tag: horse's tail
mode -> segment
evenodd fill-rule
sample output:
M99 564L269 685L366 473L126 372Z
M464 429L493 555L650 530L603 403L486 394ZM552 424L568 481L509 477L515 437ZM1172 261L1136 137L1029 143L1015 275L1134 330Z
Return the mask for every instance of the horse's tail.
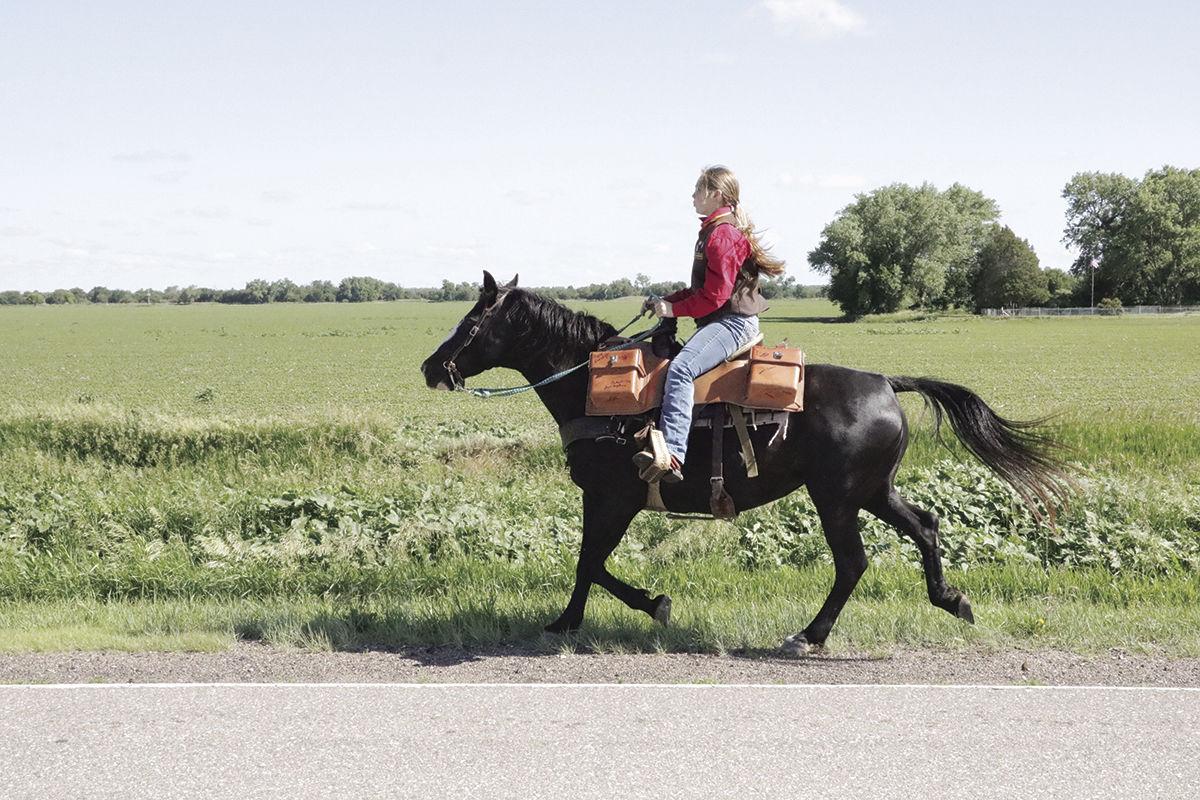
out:
M948 416L953 430L962 443L991 470L1012 486L1037 518L1047 516L1053 523L1057 505L1068 499L1073 483L1058 455L1063 449L1061 444L1041 428L1047 420L1012 421L999 416L975 393L962 386L926 378L887 377L894 392L919 392L935 415L935 433L939 431L943 416Z

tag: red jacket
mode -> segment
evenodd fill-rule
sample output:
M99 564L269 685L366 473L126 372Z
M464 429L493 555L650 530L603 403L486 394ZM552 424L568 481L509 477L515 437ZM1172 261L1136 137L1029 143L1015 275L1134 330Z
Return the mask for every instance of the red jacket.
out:
M709 236L705 250L707 268L703 285L697 290L687 288L668 295L663 299L672 304L672 313L674 317L687 316L698 318L706 316L724 305L731 297L739 269L750 255L750 245L746 238L733 224L720 224ZM718 218L732 212L731 207L721 207L701 221L701 231Z

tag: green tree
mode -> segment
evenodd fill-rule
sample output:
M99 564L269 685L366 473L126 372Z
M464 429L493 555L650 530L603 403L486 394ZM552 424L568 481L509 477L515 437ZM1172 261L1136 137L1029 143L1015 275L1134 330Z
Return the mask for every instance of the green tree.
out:
M23 294L23 303L30 305L39 305L45 303L45 296L40 292L34 291L30 291Z
M306 302L337 302L337 287L328 281L313 281L312 283L300 288L300 299Z
M381 299L382 293L382 282L375 278L369 277L347 277L340 282L336 299L340 302L367 302Z
M72 304L76 302L75 296L69 291L65 289L57 289L45 296L45 303L57 305L61 304Z
M1080 286L1081 282L1079 278L1061 269L1053 268L1048 268L1043 271L1046 281L1046 285L1049 296L1048 304L1057 307L1067 307L1073 305L1075 296Z
M316 280L301 289L303 302L335 302L337 299L337 288L330 281Z
M1063 242L1080 250L1071 272L1090 282L1093 263L1099 266L1094 277L1096 296L1118 298L1125 304L1183 304L1200 302L1200 169L1186 170L1168 166L1147 172L1141 181L1114 173L1079 173L1070 180L1062 192L1068 206Z
M860 195L823 229L821 241L809 255L809 262L816 270L830 275L829 296L849 315L891 312L905 306L944 306L969 303L977 253L999 211L994 201L978 192L956 183L942 193L928 183L918 187L895 183Z
M270 302L272 298L272 287L270 283L262 279L256 279L247 282L242 292L243 298L240 302L256 304L264 304Z
M1046 278L1040 267L1037 256L1027 241L1019 238L1006 226L995 225L978 253L978 264L973 283L975 308L992 308L1042 305L1050 298Z
M273 302L299 302L302 298L301 288L289 279L284 278L270 283L270 300Z

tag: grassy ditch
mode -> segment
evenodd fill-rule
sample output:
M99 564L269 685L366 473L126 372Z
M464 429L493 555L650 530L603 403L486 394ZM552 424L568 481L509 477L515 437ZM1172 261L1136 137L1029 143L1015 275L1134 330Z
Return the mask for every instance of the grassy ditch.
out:
M568 638L541 634L541 626L556 616L570 591L570 565L485 563L455 559L434 565L407 565L373 570L351 588L340 575L309 576L307 590L297 592L288 575L260 567L229 579L224 589L184 596L112 599L84 596L69 600L0 601L0 651L80 650L220 650L240 639L320 651L439 645L464 646L520 642L538 650L578 649L599 652L683 652L772 651L785 636L803 627L820 606L831 579L831 568L816 566L742 571L712 560L627 565L619 574L635 583L673 596L675 613L670 628L659 627L595 589L583 630ZM884 652L901 647L964 649L1050 648L1089 653L1113 649L1178 656L1200 656L1200 594L1195 581L1183 576L1160 578L1118 577L1101 570L1041 570L1034 567L987 567L948 575L971 596L978 622L971 627L926 604L919 570L907 564L876 564L870 569L847 606L829 642L829 653L852 651ZM277 594L260 590L276 580ZM243 596L238 587L260 587Z

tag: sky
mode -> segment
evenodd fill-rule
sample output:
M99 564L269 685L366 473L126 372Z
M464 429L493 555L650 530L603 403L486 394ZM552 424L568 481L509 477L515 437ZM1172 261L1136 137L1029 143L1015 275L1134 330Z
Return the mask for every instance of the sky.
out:
M1061 244L1065 208L1061 189L1077 171L1118 172L1137 177L1162 165L1200 167L1199 5L1173 2L871 2L867 0L724 0L720 2L342 2L76 2L0 0L0 289L240 287L252 279L333 280L364 274L412 287L479 279L483 269L530 286L577 285L645 274L656 280L687 280L697 226L689 195L702 166L731 166L741 181L742 203L800 283L824 283L806 264L823 228L860 193L895 182L967 185L998 201L1002 221L1033 246L1045 267L1068 267L1074 256Z

